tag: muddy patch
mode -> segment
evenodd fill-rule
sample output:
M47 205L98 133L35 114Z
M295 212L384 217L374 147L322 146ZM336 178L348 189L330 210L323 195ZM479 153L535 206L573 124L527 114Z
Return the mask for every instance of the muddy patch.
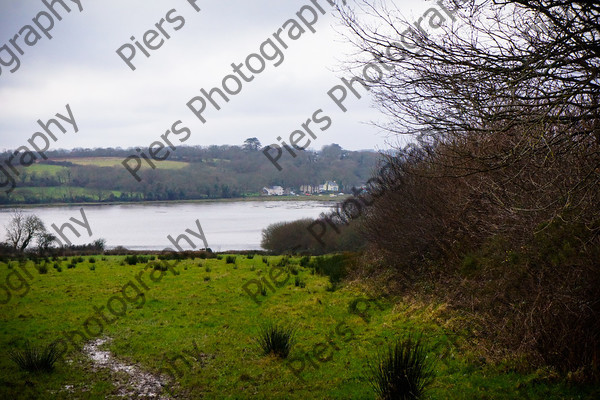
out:
M117 397L132 399L149 399L166 400L170 398L162 394L164 388L168 382L165 378L145 372L139 367L125 364L116 359L109 351L100 349L111 340L107 338L99 338L88 343L84 346L83 351L92 361L95 368L102 368L109 369L115 374L115 382L113 382L117 388Z

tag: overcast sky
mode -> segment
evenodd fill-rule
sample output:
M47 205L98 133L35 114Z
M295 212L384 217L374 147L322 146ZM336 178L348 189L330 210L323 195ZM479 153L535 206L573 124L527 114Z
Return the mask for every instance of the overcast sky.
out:
M383 149L398 141L368 123L384 120L368 95L361 100L347 101L348 112L344 113L327 97L327 91L339 83L344 74L342 67L350 49L343 39L332 15L322 16L315 26L316 33L307 33L295 41L287 40L289 47L284 52L285 60L276 68L268 59L266 69L251 82L244 82L242 90L218 111L206 112L207 124L202 124L185 104L203 89L220 88L222 79L233 72L231 63L243 63L249 54L258 52L261 44L272 35L305 4L310 4L309 0L197 0L201 11L197 13L187 0L81 0L82 13L72 0L63 0L71 9L70 14L57 5L62 21L55 18L51 41L44 35L32 47L22 43L29 30L23 28L28 24L39 30L31 20L41 11L49 11L41 0L0 0L0 47L5 45L18 55L21 65L13 74L9 70L15 66L0 66L0 149L13 149L26 144L33 133L39 130L37 119L46 121L58 113L68 115L64 105L70 105L79 129L77 134L70 127L51 148L149 146L178 120L192 131L185 145L240 144L248 137L258 137L263 145L276 143L278 135L286 139L319 108L333 120L332 128L318 134L311 147L317 149L335 142L348 149ZM172 9L176 10L171 16L182 16L186 22L178 31L173 29L182 22L162 25L171 38L146 58L139 48L132 62L137 68L133 72L115 52L133 36L140 41ZM406 15L413 15L411 7L421 11L429 2L407 4ZM21 31L15 42L25 54L21 56L10 41ZM11 59L6 49L0 55L5 64ZM329 7L326 0L319 0L324 9ZM27 40L34 41L36 35L30 34ZM39 21L45 25L48 21L42 16Z

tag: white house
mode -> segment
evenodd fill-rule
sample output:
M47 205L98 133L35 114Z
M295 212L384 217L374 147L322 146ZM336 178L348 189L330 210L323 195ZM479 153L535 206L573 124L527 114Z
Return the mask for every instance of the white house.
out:
M319 185L319 191L322 192L339 192L339 185L334 181L327 181L325 184Z
M274 186L270 188L263 187L262 192L263 195L274 196L282 196L284 195L284 191L283 187L279 186Z
M308 193L310 194L319 192L319 187L316 185L312 185L306 184L300 186L300 192L304 193Z

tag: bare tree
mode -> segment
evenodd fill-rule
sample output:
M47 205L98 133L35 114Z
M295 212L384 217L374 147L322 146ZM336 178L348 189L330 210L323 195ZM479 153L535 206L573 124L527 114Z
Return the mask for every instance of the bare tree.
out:
M45 254L50 248L57 239L57 237L53 234L52 234L45 231L41 233L40 232L37 236L38 242L38 247L39 251L41 254Z
M21 210L15 210L12 215L9 225L6 227L7 233L7 242L16 250L23 251L30 245L32 240L46 233L46 229L42 220L37 215L24 215Z
M396 133L413 134L424 144L444 143L447 155L463 162L454 162L450 174L464 176L483 171L492 171L520 163L540 168L555 168L555 163L568 159L575 174L567 180L563 174L552 185L562 188L537 205L537 210L553 215L584 201L592 204L588 194L600 185L600 7L597 2L552 0L453 0L443 2L445 12L440 8L428 10L416 24L403 18L400 10L389 6L389 1L359 0L355 9L339 7L343 22L352 30L350 37L364 56L357 63L359 78L374 92L378 104L394 120L387 128ZM502 203L509 210L518 212L517 202ZM517 174L512 179L528 179L528 174ZM598 216L597 208L590 220Z

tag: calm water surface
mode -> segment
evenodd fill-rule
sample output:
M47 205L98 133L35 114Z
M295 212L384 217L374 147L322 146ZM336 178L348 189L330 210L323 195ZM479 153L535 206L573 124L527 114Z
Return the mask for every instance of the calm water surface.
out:
M76 224L72 224L82 235L78 240L68 228L64 231L74 244L89 243L99 238L106 238L108 248L120 246L136 250L160 250L172 246L167 238L168 234L175 238L188 229L198 232L195 221L199 220L209 245L214 251L237 250L259 250L262 230L272 223L317 216L322 212L326 212L334 203L311 201L256 201L248 202L216 202L181 204L76 206L47 207L23 210L27 213L34 213L40 217L51 232L55 233L51 227L53 223L60 227L72 217L82 221L80 209L83 208L92 230L91 238L85 228ZM0 229L2 233L10 218L10 210L4 209L0 211ZM201 244L201 240L190 236L196 245ZM190 249L189 244L182 240L183 249Z

